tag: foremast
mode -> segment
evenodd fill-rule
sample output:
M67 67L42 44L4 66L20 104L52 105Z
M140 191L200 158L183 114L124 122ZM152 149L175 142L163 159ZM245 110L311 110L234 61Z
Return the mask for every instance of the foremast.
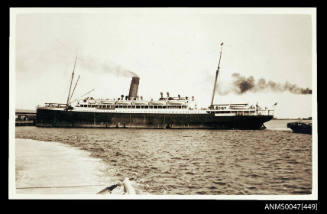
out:
M68 108L69 104L71 97L71 88L74 76L75 66L76 68L77 55L75 58L75 61L73 69L72 76L69 89L69 93L68 94L66 104Z

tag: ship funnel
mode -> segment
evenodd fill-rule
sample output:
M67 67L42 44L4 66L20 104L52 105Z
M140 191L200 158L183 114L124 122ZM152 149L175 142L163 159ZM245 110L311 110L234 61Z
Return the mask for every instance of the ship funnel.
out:
M139 77L132 77L132 80L130 86L129 94L129 98L130 100L134 100L137 96L139 81Z
M170 95L169 97L169 92L167 92L167 96L169 99Z
M160 95L162 99L163 97L163 92L160 92Z

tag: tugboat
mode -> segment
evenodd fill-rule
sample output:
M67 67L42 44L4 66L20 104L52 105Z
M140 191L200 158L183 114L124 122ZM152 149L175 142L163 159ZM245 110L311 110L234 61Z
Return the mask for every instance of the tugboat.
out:
M263 124L273 118L274 109L263 108L257 105L250 105L246 103L228 104L213 104L222 53L222 47L223 43L221 43L220 55L216 73L211 101L211 105L207 108L198 108L196 104L194 96L181 96L173 97L167 92L166 98L161 91L159 100L144 100L142 96L138 96L138 87L140 78L136 76L132 77L128 96L121 95L121 97L112 99L96 99L89 97L79 100L73 105L72 97L78 81L76 83L73 92L70 93L75 70L76 58L66 104L54 103L45 103L45 106L37 106L36 126L41 127L91 127L114 128L161 128L200 129L260 129L264 128Z
M310 122L294 122L290 123L287 123L287 127L291 129L295 133L312 134L312 123Z

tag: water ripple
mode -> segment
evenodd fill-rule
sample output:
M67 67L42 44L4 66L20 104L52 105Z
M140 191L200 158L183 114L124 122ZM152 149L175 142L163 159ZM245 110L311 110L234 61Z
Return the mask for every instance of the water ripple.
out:
M125 129L72 129L25 127L16 127L16 138L27 138L46 141L57 141L73 145L91 152L92 156L102 158L112 169L107 175L120 178L131 177L145 191L154 194L310 194L312 186L311 176L312 170L311 143L311 136L271 130L249 131L192 130L147 130Z

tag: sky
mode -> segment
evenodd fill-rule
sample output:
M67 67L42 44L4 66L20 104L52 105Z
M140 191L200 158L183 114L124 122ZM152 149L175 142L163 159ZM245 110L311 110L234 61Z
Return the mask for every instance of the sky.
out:
M32 109L47 102L66 103L75 58L77 55L74 84L80 74L79 81L73 96L73 100L93 89L96 89L88 95L97 98L116 98L123 94L127 96L132 75L137 74L140 78L139 95L147 99L160 97L160 92L169 92L173 96L194 96L199 107L209 107L219 55L219 43L224 43L217 87L230 88L233 80L232 74L238 73L246 77L253 76L256 81L260 78L282 84L288 82L303 88L310 88L316 94L316 87L313 83L316 70L313 70L315 56L312 50L314 37L311 13L287 13L282 12L266 13L259 9L249 14L232 10L189 8L140 8L112 8L98 10L94 9L56 10L36 9L30 11L25 9L17 12L11 22L12 26L10 35L11 43L10 49L13 53L10 59L14 65L10 72L14 72L15 109ZM274 115L279 118L295 118L312 116L312 107L313 94L293 94L287 91L281 92L265 90L257 92L249 91L243 94L231 93L224 95L216 93L214 103L250 103L270 107L277 102Z

